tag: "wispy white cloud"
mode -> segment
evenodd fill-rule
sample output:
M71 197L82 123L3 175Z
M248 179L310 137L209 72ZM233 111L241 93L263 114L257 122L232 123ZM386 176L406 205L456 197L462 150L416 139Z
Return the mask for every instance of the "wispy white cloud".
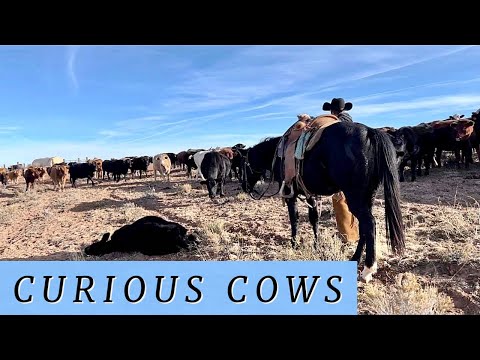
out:
M130 133L113 130L101 130L99 133L99 135L109 138L117 137L128 136L129 134Z
M165 108L176 107L185 102L190 95L189 107L196 109L215 109L220 107L244 104L263 97L276 97L273 103L280 102L291 97L280 94L286 91L300 93L325 92L326 88L368 79L380 75L455 54L470 48L472 46L444 47L393 46L389 47L363 46L345 48L324 46L256 46L244 49L234 58L218 62L201 71L194 70L187 80L173 87L172 91L180 96L176 99L166 103ZM197 96L196 102L192 103L192 96ZM262 106L272 105L271 100Z
M21 128L17 126L14 126L0 125L0 131L5 133L8 132L12 132L20 130Z
M459 95L454 95L431 97L425 97L409 100L392 102L372 103L355 109L355 117L365 117L385 113L389 113L393 116L400 111L410 111L413 118L415 111L422 110L428 110L433 109L444 110L446 114L452 114L465 109L475 110L480 105L480 94L457 94Z
M67 49L67 70L68 76L76 92L79 88L79 85L75 69L77 55L80 48L79 46L68 46Z

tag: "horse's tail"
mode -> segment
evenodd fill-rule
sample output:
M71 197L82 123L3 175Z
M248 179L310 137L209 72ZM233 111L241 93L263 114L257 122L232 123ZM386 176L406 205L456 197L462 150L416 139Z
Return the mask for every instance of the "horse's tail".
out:
M376 168L380 181L383 182L384 189L385 209L386 233L387 242L390 246L393 253L397 255L403 255L405 248L405 239L403 222L400 204L400 186L398 170L396 160L396 151L387 134L373 128L373 135L375 150L375 158Z

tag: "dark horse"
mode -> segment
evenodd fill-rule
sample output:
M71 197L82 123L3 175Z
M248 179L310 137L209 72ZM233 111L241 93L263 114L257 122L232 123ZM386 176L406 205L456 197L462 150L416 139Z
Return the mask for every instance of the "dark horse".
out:
M366 246L365 265L361 275L364 280L370 281L377 269L375 243L376 224L372 211L375 196L379 185L383 182L384 192L387 241L395 255L403 254L405 247L404 229L400 205L400 191L395 149L387 134L359 123L348 123L340 122L325 128L320 140L304 155L302 180L311 197L293 182L295 196L286 200L291 224L291 242L293 247L297 246L296 240L298 220L298 211L296 200L298 194L306 195L309 206L309 220L313 228L315 249L318 245L318 216L317 196L329 196L343 190L350 210L359 221L360 239L351 261L360 262L363 250ZM281 184L283 177L281 158L275 156L280 137L269 138L250 148L242 150L244 174L242 181L242 187L245 192L252 194L255 185L264 169L272 169L275 181Z

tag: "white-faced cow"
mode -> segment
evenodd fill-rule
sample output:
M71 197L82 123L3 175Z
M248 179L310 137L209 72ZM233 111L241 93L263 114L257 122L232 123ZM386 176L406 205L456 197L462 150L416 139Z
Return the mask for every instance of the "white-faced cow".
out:
M166 153L161 153L163 154L158 154L153 157L154 180L156 181L157 177L157 170L165 181L165 177L167 177L167 181L170 182L170 174L172 166L171 159Z

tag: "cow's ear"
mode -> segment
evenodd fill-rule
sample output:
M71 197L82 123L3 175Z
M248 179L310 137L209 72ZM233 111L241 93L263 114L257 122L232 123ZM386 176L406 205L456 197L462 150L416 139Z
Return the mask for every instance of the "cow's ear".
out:
M463 114L459 117L462 118L466 115Z

